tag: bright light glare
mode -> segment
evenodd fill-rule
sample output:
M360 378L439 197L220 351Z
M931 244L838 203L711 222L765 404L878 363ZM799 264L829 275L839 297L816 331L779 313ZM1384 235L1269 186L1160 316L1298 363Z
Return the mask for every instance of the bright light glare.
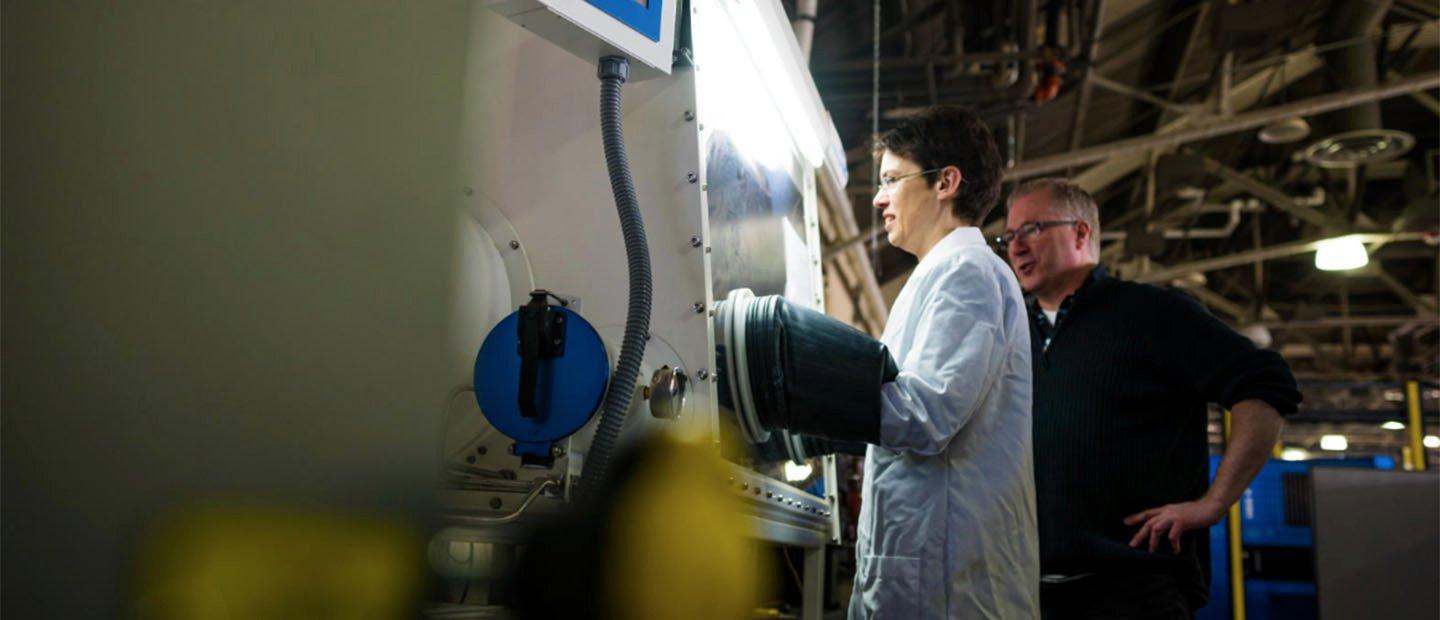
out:
M1440 436L1428 435L1423 438L1423 445L1428 448L1440 448Z
M705 19L696 19L693 23L704 113L711 123L733 135L743 149L754 147L756 151L744 151L768 163L785 162L792 151L791 139L812 166L817 167L824 163L823 144L802 104L800 86L786 76L778 42L767 36L763 20L753 2L721 2L705 5Z
M1397 421L1387 421L1381 425L1381 428L1387 430L1403 430L1406 428L1405 424Z
M1363 243L1358 236L1352 235L1325 240L1318 243L1315 258L1315 265L1317 269L1328 271L1339 271L1356 269L1368 265L1368 253Z
M792 159L794 150L784 122L771 102L747 58L745 45L717 6L706 10L711 17L694 21L698 61L702 69L697 74L703 118L709 128L727 134L741 153L767 167L785 170Z
M1302 461L1308 459L1308 452L1299 448L1286 448L1281 451L1280 458L1285 461Z
M784 465L784 474L787 481L792 482L799 482L808 479L813 472L813 467L809 464L798 465L788 460Z
M1322 450L1333 451L1345 451L1348 447L1348 442L1346 437L1342 435L1325 435L1321 437L1320 446Z

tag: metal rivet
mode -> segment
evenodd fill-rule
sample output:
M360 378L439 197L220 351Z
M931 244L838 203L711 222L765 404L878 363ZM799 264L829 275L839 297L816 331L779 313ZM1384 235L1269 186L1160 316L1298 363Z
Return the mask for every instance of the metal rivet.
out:
M551 451L552 457L557 458L561 457L565 455L565 451L563 447L556 445L558 446L553 446Z
M476 461L476 457L474 456L467 456L466 458L466 462L470 464L474 464Z
M689 239L690 247L700 247L702 244L702 239L697 235L692 235Z
M695 302L692 306L693 311L697 314L703 313L705 310L705 304L702 302Z
M492 497L489 503L491 510L499 510L502 506L502 500L497 497Z
M692 172L687 174L687 179L689 183L696 183L698 180L698 176L696 173Z
M694 112L690 110L686 110L684 113L684 119L687 121L695 121L695 116Z
M482 455L486 455L488 451L487 446L479 446L476 450L477 454Z
M509 247L513 250L518 250L520 247L520 242L517 240L511 240L509 243Z
M699 368L696 373L697 378L702 381L708 378L710 372L705 368Z

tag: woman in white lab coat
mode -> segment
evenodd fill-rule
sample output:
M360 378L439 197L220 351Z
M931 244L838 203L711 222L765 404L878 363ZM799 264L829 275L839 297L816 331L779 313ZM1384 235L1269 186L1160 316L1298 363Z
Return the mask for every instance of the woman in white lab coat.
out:
M940 105L909 118L880 138L876 148L882 159L875 208L880 209L890 244L916 255L920 260L895 302L882 339L899 366L899 376L882 387L879 442L867 451L857 546L857 572L849 618L1038 618L1039 567L1031 445L1031 374L1029 332L1021 291L1010 268L987 246L978 227L999 198L1000 158L988 129L967 109Z

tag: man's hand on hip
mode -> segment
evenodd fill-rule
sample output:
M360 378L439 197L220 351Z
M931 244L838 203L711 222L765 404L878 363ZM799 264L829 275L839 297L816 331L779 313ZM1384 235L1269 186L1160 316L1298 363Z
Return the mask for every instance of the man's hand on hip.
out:
M1224 515L1226 507L1204 498L1194 501L1171 504L1143 511L1125 518L1124 523L1131 526L1138 525L1142 526L1130 542L1130 547L1137 547L1148 544L1149 552L1158 552L1161 540L1168 539L1174 552L1178 554L1181 549L1181 537L1185 531L1209 527L1218 522Z

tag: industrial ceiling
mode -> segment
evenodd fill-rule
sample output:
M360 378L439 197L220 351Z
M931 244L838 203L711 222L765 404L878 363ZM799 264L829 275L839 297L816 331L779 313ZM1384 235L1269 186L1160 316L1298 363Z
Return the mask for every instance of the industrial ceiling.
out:
M1103 262L1132 279L1182 287L1231 324L1283 353L1307 387L1308 411L1328 423L1357 423L1336 411L1395 410L1383 397L1408 378L1427 382L1427 409L1434 407L1440 352L1437 270L1437 166L1440 150L1440 3L1420 0L1263 0L1243 3L1141 0L973 1L945 0L785 0L820 91L848 151L850 204L860 234L827 234L831 260L862 248L885 301L893 300L915 260L887 243L874 226L872 136L919 107L937 103L969 104L990 124L1007 162L1006 184L1037 176L1071 176L1093 193L1101 205ZM1318 240L1360 233L1370 264L1353 271L1320 271L1312 263ZM1337 406L1335 393L1366 393L1364 408ZM986 229L996 233L1004 216L997 209Z

